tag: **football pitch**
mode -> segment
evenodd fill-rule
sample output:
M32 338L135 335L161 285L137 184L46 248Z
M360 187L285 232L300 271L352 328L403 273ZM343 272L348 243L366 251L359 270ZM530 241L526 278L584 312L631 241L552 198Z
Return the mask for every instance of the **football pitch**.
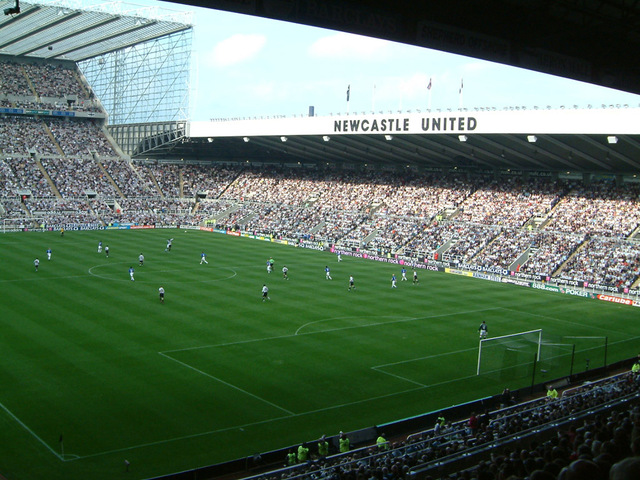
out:
M347 257L340 263L334 254L212 233L171 229L161 230L60 232L0 234L0 427L0 474L11 480L51 479L80 480L146 479L244 457L328 436L414 416L531 384L530 347L524 344L486 352L489 369L477 376L479 323L486 319L490 338L541 328L548 347L536 373L536 382L568 375L573 354L573 373L602 366L606 352L607 364L637 355L640 350L639 311L631 307L418 269L420 284L400 281L400 266ZM110 256L96 252L99 240L110 248ZM270 300L262 301L262 284L268 285ZM275 270L267 274L266 263L272 256ZM391 274L398 275L398 288L391 289ZM356 290L348 291L349 275L355 278ZM164 305L159 300L158 287L166 289ZM174 237L171 252L165 252L167 238ZM331 268L332 281L325 279L325 265ZM208 264L200 264L201 253L206 252ZM289 280L283 278L282 267L287 265ZM145 258L143 267L137 263L141 252ZM133 267L135 281L130 280L128 268ZM37 273L32 261L41 260Z

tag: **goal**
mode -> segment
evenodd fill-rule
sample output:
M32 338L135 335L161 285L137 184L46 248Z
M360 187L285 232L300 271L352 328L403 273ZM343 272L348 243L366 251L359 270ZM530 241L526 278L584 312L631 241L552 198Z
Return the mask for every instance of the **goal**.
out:
M534 361L540 359L540 351L542 343L542 329L534 330L496 337L481 339L479 345L477 371L477 375L498 372L503 373L508 371L515 372L519 370L526 370ZM517 373L513 373L518 377Z

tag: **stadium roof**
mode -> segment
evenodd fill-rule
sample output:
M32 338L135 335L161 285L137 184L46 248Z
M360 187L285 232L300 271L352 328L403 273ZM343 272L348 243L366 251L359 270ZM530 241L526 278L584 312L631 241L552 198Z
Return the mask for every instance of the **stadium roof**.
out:
M184 14L165 15L160 18L151 18L145 10L121 12L124 4L115 2L89 9L78 9L63 6L65 2L58 2L54 5L20 2L20 14L0 16L0 54L36 58L72 60L77 62L168 35L192 28L190 24L178 21L179 16L186 18ZM15 6L15 0L0 0L0 9L4 10Z
M434 1L399 0L282 0L260 1L208 0L171 0L174 2L236 12L371 36L478 58L640 94L640 63L636 60L640 55L640 3L636 0L488 0L480 1L458 0Z
M237 161L314 164L324 163L426 168L475 168L479 169L612 174L640 174L640 108L610 108L585 110L467 111L409 113L287 118L274 118L209 122L192 122L184 136L165 142L160 141L139 150L137 157L218 161Z

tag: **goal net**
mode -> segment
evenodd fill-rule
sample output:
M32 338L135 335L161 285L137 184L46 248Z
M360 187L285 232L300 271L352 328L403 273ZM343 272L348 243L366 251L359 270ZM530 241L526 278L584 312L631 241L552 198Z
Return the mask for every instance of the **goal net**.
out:
M540 359L540 351L542 343L542 329L537 329L503 336L481 339L479 345L477 371L477 375L486 374L498 374L502 380L509 380L529 376L536 361Z
M550 378L558 378L591 369L606 366L607 337L601 336L550 336L546 336L541 346L541 352L538 364L539 371L544 374L548 373Z

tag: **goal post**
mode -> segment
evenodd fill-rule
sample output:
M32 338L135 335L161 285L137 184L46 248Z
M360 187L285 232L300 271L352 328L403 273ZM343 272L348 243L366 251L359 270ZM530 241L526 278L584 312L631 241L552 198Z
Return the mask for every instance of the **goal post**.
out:
M529 363L532 359L534 354L536 360L540 360L540 351L542 343L542 329L538 329L496 337L480 339L478 352L477 375L479 375L483 372L498 371L506 367L515 367L521 364Z

